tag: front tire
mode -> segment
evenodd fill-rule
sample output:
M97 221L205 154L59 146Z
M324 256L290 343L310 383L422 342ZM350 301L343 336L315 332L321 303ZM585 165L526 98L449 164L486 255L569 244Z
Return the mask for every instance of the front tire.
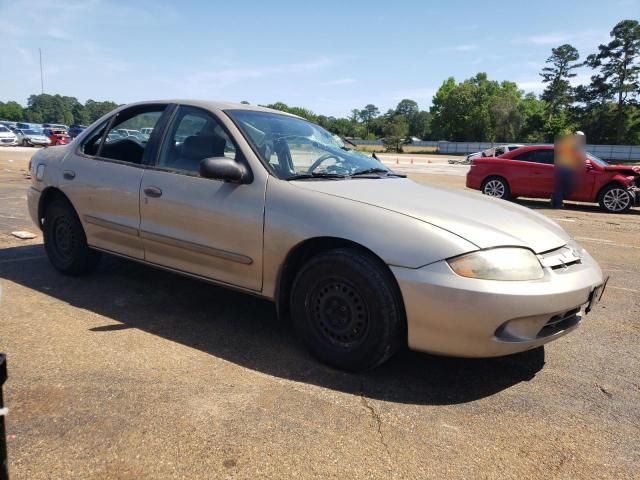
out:
M44 219L43 230L45 250L50 261L54 268L65 275L76 276L87 274L94 270L100 258L100 253L90 248L87 243L85 233L81 223L73 207L66 201L62 199L55 199L46 209Z
M599 196L599 204L602 209L609 213L623 213L629 210L632 205L632 198L630 193L621 185L614 184L606 187L602 190Z
M489 177L482 183L481 189L482 193L489 196L506 200L511 200L511 195L508 183L504 178L500 177Z
M390 273L373 257L357 250L344 248L325 252L313 258L300 270L294 282L290 302L294 329L315 357L325 363L340 369L351 371L361 371L371 369L387 360L400 347L405 317L399 292Z

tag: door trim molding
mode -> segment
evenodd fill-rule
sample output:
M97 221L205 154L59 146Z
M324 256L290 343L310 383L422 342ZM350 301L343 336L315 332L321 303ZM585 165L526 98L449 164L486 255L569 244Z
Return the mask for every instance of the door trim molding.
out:
M212 247L178 239L147 231L141 230L139 235L142 239L156 242L175 247L193 251L198 253L221 258L246 265L249 265L253 263L253 258L237 253L223 250Z
M87 223L98 226L104 228L115 230L129 235L135 236L139 236L139 230L135 228L115 222L114 222L97 217L89 215L83 215L83 220Z

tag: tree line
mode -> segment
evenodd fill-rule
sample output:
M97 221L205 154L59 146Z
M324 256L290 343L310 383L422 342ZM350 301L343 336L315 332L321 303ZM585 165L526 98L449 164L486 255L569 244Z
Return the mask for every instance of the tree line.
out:
M118 107L117 103L110 101L97 101L90 99L83 104L76 97L44 94L34 94L29 97L26 108L14 101L0 102L0 120L17 121L32 123L52 123L89 125L107 113Z
M415 100L404 99L383 114L376 105L368 104L360 109L353 109L347 117L341 118L317 114L306 108L291 106L279 102L265 106L304 117L341 136L369 139L385 139L388 148L397 150L410 136L428 140L512 142L552 142L557 135L577 130L584 130L590 143L611 144L640 144L640 24L635 20L622 20L611 30L609 43L600 45L582 61L578 50L568 43L552 49L540 74L545 88L540 96L522 91L515 82L490 80L483 72L461 82L450 77L444 81L433 97L430 110L421 110ZM113 102L97 102L90 99L83 105L74 97L42 94L30 96L26 109L16 102L0 103L0 119L23 120L36 123L49 122L89 124L118 105ZM578 68L589 68L592 74L588 83L576 86L571 83Z

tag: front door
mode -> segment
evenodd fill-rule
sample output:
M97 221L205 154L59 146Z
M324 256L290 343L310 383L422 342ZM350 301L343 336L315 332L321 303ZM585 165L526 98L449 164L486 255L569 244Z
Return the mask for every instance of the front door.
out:
M199 177L199 162L205 158L226 156L242 162L241 154L235 143L220 123L210 112L193 107L180 106L167 130L155 168L146 169L142 179L141 198L141 236L145 252L145 259L149 262L243 288L258 291L262 289L262 261L264 206L266 179L254 179L250 184L235 184Z

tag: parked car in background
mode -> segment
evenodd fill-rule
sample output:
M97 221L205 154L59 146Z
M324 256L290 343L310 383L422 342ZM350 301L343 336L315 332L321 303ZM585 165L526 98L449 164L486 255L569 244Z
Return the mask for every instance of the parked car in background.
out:
M70 138L66 130L62 129L45 128L43 131L45 135L49 138L51 146L62 145L66 145L70 142Z
M2 125L8 128L13 131L16 127L16 122L10 121L0 121L0 125Z
M147 135L151 135L153 128L141 128L140 131L142 134Z
M86 126L82 125L74 124L69 127L68 133L71 139L77 137L85 128L86 130Z
M28 123L21 122L17 122L15 126L15 128L20 129L29 129L33 127L38 127L39 125Z
M43 123L42 126L43 129L55 129L68 131L69 127L65 125L61 124L49 123Z
M4 125L0 125L0 145L5 146L13 146L18 145L18 140L16 134Z
M38 128L34 128L28 129L16 129L15 133L17 137L19 144L26 147L29 146L48 146L51 144L51 140L45 135L43 129Z
M307 120L278 111L248 105L200 101L155 101L123 106L94 123L66 149L45 149L32 156L28 206L33 221L43 230L45 249L52 265L64 275L81 275L94 270L102 250L275 301L279 313L290 317L299 336L317 358L342 369L361 370L376 367L406 343L412 349L457 356L480 357L505 355L538 347L575 329L600 297L606 282L595 260L556 223L525 207L468 193L422 185L396 174L372 157L342 149L329 132ZM105 143L112 129L125 129L146 119L155 121L149 144L142 144L129 136Z
M499 157L474 158L466 178L466 187L482 191L486 195L504 199L511 199L519 196L533 198L550 198L554 190L554 146L544 145L522 147L506 153ZM640 202L640 167L632 166L610 165L592 154L588 154L584 170L579 172L574 190L567 199L584 202L598 202L604 211L617 213L626 211Z

